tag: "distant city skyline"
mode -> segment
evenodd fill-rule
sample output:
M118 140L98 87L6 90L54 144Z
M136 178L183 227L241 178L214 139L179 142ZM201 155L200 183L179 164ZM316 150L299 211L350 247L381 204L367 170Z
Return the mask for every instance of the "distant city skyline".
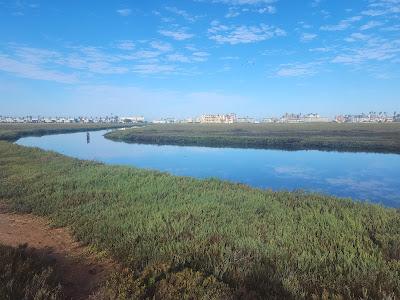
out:
M31 115L21 116L0 115L0 123L152 123L157 124L180 123L205 123L214 124L223 123L227 124L240 123L322 123L330 122L345 123L385 123L400 122L400 113L395 112L391 113L385 112L371 112L353 115L351 114L343 114L337 115L333 118L322 116L317 113L298 114L294 113L286 113L281 116L266 116L262 118L256 118L252 116L242 116L235 113L221 114L204 114L197 116L192 116L184 118L178 118L171 116L152 120L140 115L130 115L119 116L115 115L95 116L45 116L41 115L35 116Z
M354 114L371 111L400 111L400 0L386 0L334 1L330 0L234 0L100 1L91 0L82 2L39 0L0 1L0 25L3 29L0 34L0 115L83 115L88 112L94 115L124 115L128 112L154 119L170 116L184 118L209 113L223 113L234 112L239 115L259 118L282 115L286 112L315 113L331 118L340 114Z

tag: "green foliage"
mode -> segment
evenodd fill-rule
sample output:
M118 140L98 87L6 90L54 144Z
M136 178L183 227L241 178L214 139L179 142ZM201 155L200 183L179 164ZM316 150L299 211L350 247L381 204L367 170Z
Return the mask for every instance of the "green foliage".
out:
M105 135L108 139L133 143L181 145L223 147L257 148L272 149L297 150L310 149L332 151L352 151L375 152L400 153L400 123L386 124L350 124L318 123L316 124L215 124L210 125L198 124L183 124L151 125L134 129L111 132Z
M56 153L0 142L0 198L6 201L17 211L29 212L50 217L56 226L71 226L77 238L111 254L131 270L132 278L120 278L121 285L110 283L110 290L139 299L164 293L172 297L201 298L213 295L217 298L251 295L256 298L351 298L378 299L400 296L400 212L393 209L315 194L264 191L213 179L199 180L126 167L111 166L68 158Z
M132 270L126 269L121 273L117 273L112 276L105 287L99 290L95 297L97 299L118 299L122 300L129 299L225 299L232 299L237 297L234 291L225 284L219 281L213 276L207 276L201 273L188 268L181 270L173 270L169 264L163 264L159 263L148 266L139 274L136 276Z
M25 245L14 248L6 246L0 244L0 299L9 300L19 299L20 300L51 300L62 299L62 293L57 274L54 269L53 263L49 261L36 250L29 248Z

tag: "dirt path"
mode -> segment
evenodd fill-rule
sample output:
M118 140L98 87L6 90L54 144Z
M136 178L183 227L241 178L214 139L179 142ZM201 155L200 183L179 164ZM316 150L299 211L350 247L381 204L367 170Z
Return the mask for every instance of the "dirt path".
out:
M31 215L23 215L8 213L5 207L0 204L0 243L11 246L16 246L26 243L31 247L39 249L43 251L56 261L58 267L62 275L62 282L67 299L87 299L106 279L108 274L115 270L117 265L109 259L100 259L89 253L88 248L75 241L68 230L64 228L50 228L46 219Z

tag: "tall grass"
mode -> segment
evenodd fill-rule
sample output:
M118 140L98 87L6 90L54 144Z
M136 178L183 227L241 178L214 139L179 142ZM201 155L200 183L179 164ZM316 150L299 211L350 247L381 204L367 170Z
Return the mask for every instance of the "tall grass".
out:
M213 179L199 180L132 168L106 165L64 157L56 153L0 142L0 199L5 199L16 211L29 212L50 217L57 226L70 226L78 239L110 253L128 268L124 276L117 276L105 290L103 294L123 298L151 298L161 294L167 299L186 298L297 298L325 297L379 299L400 296L400 212L395 210L316 194L266 191Z
M312 149L330 151L352 151L371 152L400 153L400 123L386 124L350 124L319 123L315 124L214 124L210 125L200 124L181 124L153 125L122 131L116 131L106 134L107 138L117 141L122 141L132 143L163 144L220 147L259 148L272 149L297 150Z
M63 299L63 297L58 275L54 268L54 263L50 261L36 250L23 245L16 248L11 247L0 244L0 299L7 300L54 300Z

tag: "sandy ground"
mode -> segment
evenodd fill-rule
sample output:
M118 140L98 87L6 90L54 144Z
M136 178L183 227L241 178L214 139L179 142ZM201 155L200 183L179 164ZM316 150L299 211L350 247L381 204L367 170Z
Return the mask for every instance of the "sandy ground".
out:
M27 243L29 247L33 247L42 251L52 259L56 260L58 270L62 276L62 284L64 288L64 292L67 299L87 299L106 280L108 275L117 267L116 263L108 259L101 259L89 253L88 248L75 241L69 231L65 228L50 228L48 220L35 216L26 214L22 215L9 213L4 205L0 205L0 243L11 246L16 246Z

